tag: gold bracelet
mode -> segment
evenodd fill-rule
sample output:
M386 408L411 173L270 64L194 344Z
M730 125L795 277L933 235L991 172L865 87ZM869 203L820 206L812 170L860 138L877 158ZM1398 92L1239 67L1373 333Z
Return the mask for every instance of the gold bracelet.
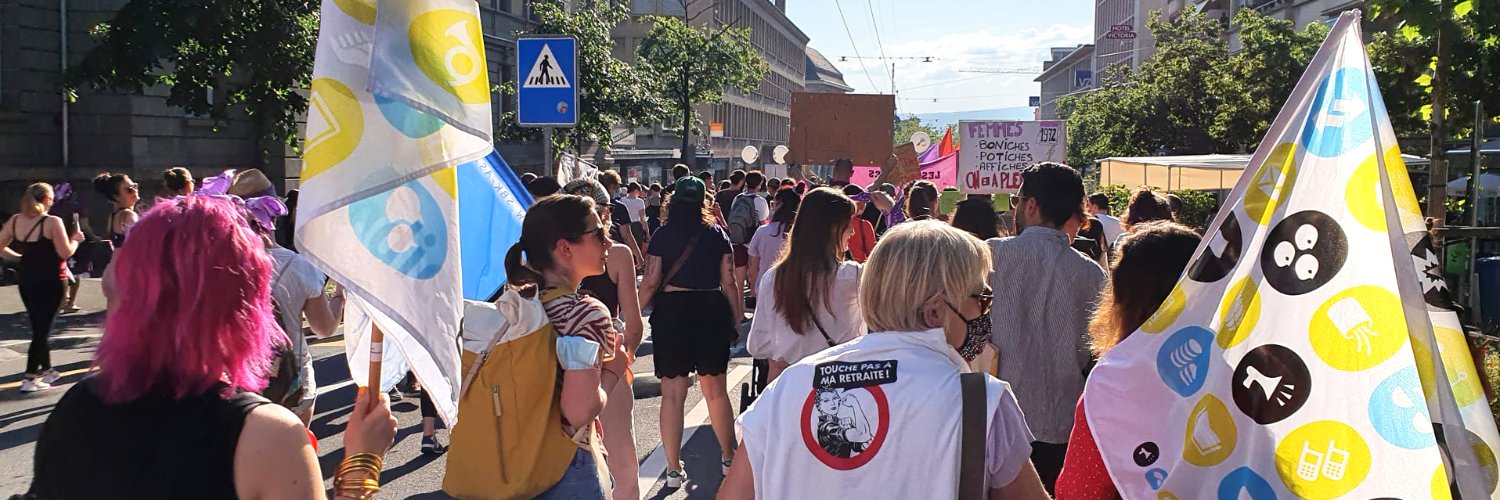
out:
M337 482L335 485L335 495L338 497L352 498L358 500L368 500L374 496L380 489L374 480L362 480L358 486L351 485L346 482Z

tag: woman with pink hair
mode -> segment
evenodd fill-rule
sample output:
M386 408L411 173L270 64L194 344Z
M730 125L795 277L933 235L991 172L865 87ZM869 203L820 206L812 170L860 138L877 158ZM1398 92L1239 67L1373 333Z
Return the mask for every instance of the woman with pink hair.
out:
M252 393L266 386L271 354L285 339L272 315L270 279L274 263L238 201L218 197L182 197L157 203L132 227L131 245L118 251L112 300L118 305L106 317L105 332L94 361L98 371L69 390L57 404L37 440L34 475L27 498L324 498L323 482L310 434L294 414ZM376 489L382 456L394 437L395 425L385 395L361 390L351 413L344 440L346 457L334 484L337 497L362 498Z

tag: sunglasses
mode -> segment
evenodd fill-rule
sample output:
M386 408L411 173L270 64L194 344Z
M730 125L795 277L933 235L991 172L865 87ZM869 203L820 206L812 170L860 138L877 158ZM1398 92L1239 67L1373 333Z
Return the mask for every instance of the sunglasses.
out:
M601 226L593 230L587 230L581 233L575 234L568 238L570 240L575 240L591 234L601 243L608 244L609 241L605 227Z
M1010 210L1014 211L1019 209L1024 205L1024 201L1033 197L1022 196L1018 194L1010 196Z
M990 288L986 287L983 291L971 295L972 298L978 299L981 315L989 315L991 312L994 300L994 293Z
M126 184L126 189L131 192L137 192L138 190L138 184L128 184L127 186Z

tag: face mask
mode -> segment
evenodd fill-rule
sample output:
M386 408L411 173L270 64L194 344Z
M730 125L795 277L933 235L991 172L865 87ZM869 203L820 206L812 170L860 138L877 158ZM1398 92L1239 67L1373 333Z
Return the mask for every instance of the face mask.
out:
M959 354L967 361L973 361L982 351L984 346L989 343L992 337L992 327L990 314L982 314L971 320L965 320L966 330L964 341L958 349ZM955 308L950 305L950 309L962 319L963 315Z

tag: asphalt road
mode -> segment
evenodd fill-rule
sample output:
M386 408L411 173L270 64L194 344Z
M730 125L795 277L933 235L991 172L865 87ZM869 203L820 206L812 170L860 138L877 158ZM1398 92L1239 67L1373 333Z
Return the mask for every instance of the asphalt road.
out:
M30 481L35 440L50 411L66 390L86 374L100 335L103 301L97 280L86 280L78 302L81 312L62 316L52 337L52 364L66 376L53 390L24 395L18 391L30 330L15 287L0 288L0 497L25 491ZM685 407L686 429L683 454L690 480L682 489L663 489L664 456L659 446L660 382L652 375L653 359L649 334L637 354L634 416L641 475L636 478L616 478L616 482L636 480L645 499L713 498L720 481L719 448L708 423L706 407L696 387L690 391ZM356 393L343 358L344 348L341 335L314 341L312 351L319 394L311 429L319 439L320 464L327 487L343 454L341 433ZM400 424L395 445L386 457L379 498L450 498L440 492L446 457L420 454L420 414L415 398L407 398L392 405ZM740 383L748 380L750 360L739 346L728 375L732 406L739 410ZM438 432L446 443L446 429ZM743 335L749 323L740 328Z

